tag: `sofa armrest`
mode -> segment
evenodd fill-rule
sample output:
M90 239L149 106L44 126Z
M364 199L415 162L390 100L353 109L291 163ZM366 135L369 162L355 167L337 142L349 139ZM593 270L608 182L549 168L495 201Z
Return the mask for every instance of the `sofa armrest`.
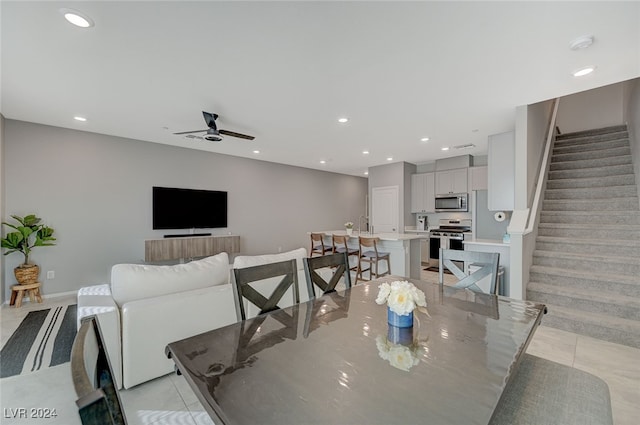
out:
M113 298L108 284L80 288L78 292L77 301L77 323L79 329L81 319L88 316L96 315L104 338L105 347L115 378L118 388L122 388L122 383L121 333L120 314L118 306Z

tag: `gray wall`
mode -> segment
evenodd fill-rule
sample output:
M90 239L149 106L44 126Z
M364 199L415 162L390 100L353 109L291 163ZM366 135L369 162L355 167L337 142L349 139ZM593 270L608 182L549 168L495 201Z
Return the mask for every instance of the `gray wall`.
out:
M475 222L476 232L475 237L479 239L487 239L502 240L505 233L506 233L509 222L508 218L502 222L496 221L494 215L495 213L488 210L488 191L484 190L475 192L476 200L476 224Z
M250 255L290 250L302 246L309 249L307 231L341 229L346 220L355 221L364 211L368 179L176 147L9 120L5 120L4 156L6 215L35 213L56 230L57 246L34 249L32 261L40 265L44 294L72 291L82 286L108 282L111 265L124 262L141 263L144 257L144 239L162 238L167 231L153 231L151 223L152 185L228 191L229 228L210 230L215 234L235 233L241 236L241 253ZM20 261L20 256L15 254L7 257L3 273L8 286L13 281L12 270ZM55 280L44 280L47 270L55 270Z
M562 97L558 113L557 124L562 133L566 133L599 128L610 126L619 125L623 123L624 106L624 91L623 82L581 92L568 96Z
M372 189L376 187L398 186L399 194L399 211L398 215L399 223L399 231L403 233L405 226L415 226L415 220L411 212L411 175L415 174L416 168L415 164L403 162L394 163L371 167L368 170L368 184L369 202L371 202L372 196ZM369 214L371 214L371 205L369 205ZM357 225L357 220L353 222Z

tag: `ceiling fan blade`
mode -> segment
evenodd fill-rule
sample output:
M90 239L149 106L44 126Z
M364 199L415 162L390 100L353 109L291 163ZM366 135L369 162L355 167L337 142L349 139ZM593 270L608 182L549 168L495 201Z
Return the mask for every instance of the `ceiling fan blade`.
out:
M253 136L247 135L235 132L219 129L219 133L225 135L233 137L245 139L249 140L253 140L256 138Z
M206 132L209 130L207 129L203 130L189 131L173 133L175 135L189 134L190 133Z
M204 119L209 128L217 129L217 127L215 121L218 117L218 115L202 111Z

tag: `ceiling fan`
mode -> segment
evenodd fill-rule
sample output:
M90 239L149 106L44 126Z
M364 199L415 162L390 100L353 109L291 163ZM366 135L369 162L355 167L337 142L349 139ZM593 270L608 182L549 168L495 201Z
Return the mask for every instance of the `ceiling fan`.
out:
M192 133L207 132L203 137L205 140L217 142L221 141L223 139L223 135L250 140L256 139L254 136L247 135L222 129L218 129L215 121L218 117L218 115L214 113L210 113L203 111L204 119L209 128L206 130L201 130L181 132L173 133L175 135L180 135Z

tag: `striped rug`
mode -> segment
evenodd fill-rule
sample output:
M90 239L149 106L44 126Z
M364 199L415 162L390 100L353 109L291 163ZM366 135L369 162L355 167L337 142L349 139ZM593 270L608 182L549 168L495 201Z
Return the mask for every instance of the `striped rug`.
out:
M58 365L70 361L70 354L76 331L76 304L29 312L7 342L0 352L0 378L23 374Z

